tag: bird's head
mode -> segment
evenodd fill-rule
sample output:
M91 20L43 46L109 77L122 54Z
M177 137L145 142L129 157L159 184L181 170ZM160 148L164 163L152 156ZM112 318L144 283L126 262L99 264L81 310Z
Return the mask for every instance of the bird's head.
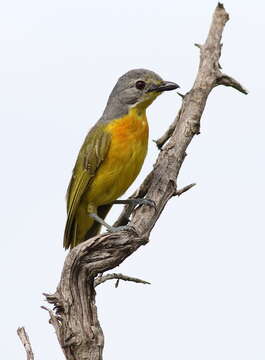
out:
M110 95L107 106L104 113L109 113L109 111L121 109L121 114L127 113L131 108L136 106L140 109L146 109L155 99L159 95L163 92L176 89L179 87L176 83L163 80L159 75L152 71L144 69L135 69L129 71L119 78Z

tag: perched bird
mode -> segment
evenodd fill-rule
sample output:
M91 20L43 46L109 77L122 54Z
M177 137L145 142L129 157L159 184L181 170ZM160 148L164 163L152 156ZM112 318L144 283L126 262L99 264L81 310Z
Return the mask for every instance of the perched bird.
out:
M67 219L64 236L64 248L72 248L89 238L96 235L100 230L102 224L112 231L118 230L107 224L104 220L114 202L125 192L135 179L140 171L147 153L148 139L148 125L146 115L146 109L162 92L178 88L177 84L163 80L160 76L153 72L145 69L136 69L128 72L119 78L109 97L107 104L102 116L88 133L79 152L67 193ZM130 200L120 200L115 203L128 203ZM132 201L136 203L141 203L141 199Z

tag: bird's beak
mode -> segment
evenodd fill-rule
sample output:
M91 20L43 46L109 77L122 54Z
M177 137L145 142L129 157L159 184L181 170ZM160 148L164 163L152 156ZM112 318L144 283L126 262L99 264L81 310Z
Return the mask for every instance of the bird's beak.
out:
M162 84L158 85L152 85L151 88L146 92L160 92L173 90L179 88L179 85L175 84L177 83L166 81L165 80Z

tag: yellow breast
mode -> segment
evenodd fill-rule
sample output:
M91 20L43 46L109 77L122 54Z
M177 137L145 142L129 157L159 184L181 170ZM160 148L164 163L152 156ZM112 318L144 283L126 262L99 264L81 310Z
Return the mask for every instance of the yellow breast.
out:
M105 131L111 132L111 144L106 158L98 170L97 174L93 180L88 195L89 201L96 205L102 205L113 201L121 196L125 192L135 179L139 173L143 164L147 152L148 138L148 125L145 111L139 112L136 107L130 110L128 114L123 117L113 120L107 125Z

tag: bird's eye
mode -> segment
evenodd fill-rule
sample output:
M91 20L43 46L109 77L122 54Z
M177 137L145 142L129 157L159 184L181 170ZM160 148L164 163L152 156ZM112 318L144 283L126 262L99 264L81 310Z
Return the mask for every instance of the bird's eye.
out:
M144 81L140 80L138 80L135 85L137 89L142 90L145 88L146 83Z

